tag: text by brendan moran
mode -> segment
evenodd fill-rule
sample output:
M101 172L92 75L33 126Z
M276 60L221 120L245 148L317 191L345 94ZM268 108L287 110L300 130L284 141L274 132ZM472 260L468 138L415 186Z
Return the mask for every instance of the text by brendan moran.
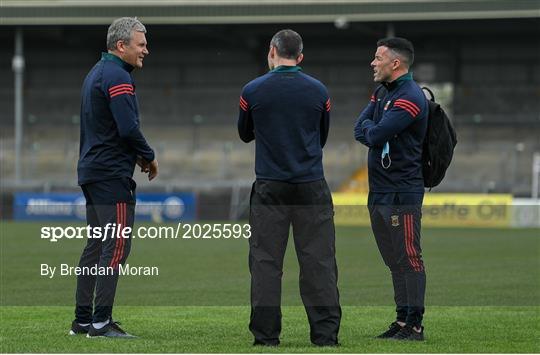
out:
M120 264L115 272L115 268L107 266L100 266L96 265L88 267L71 266L67 264L61 264L58 266L53 266L46 264L41 264L40 271L40 275L50 278L57 276L77 276L81 275L102 276L112 275L116 274L126 276L159 276L159 268L156 266L133 266L129 264L124 265Z

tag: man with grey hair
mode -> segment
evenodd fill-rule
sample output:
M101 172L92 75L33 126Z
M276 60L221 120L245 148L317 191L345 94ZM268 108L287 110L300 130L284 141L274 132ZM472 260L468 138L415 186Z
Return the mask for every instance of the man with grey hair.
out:
M134 222L136 195L136 182L132 179L136 163L141 167L141 171L148 174L149 181L158 175L158 164L154 154L140 130L140 123L134 82L130 73L135 68L142 68L144 59L148 52L144 25L135 18L124 17L114 21L108 29L107 40L108 53L103 53L100 61L90 70L83 83L81 98L80 156L78 163L78 182L86 199L87 222L94 232L99 231L99 235L95 234L89 238L78 265L81 271L77 278L75 319L72 323L70 334L85 334L89 337L101 336L110 337L133 337L120 328L111 318L120 265L125 263L131 248L131 232Z
M274 346L279 344L281 328L281 284L284 256L291 226L293 231L294 243L300 267L300 291L310 326L310 341L317 346L337 346L341 315L337 282L337 267L335 257L335 236L332 197L324 177L322 161L322 150L328 137L331 105L327 89L321 82L303 72L299 64L303 58L302 38L294 31L286 29L275 34L270 43L268 55L269 72L248 83L243 89L240 97L238 127L240 138L247 143L255 140L256 157L255 162L256 180L253 185L250 202L250 223L252 234L249 240L249 264L251 275L251 314L249 327L254 337L254 345Z

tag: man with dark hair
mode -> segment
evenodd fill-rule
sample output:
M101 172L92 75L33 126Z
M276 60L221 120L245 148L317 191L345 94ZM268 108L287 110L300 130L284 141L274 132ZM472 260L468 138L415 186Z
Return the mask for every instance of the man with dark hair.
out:
M422 325L426 279L420 244L421 210L424 192L424 183L422 173L422 147L427 128L428 105L421 88L414 82L409 69L414 59L414 50L410 41L402 38L387 38L377 42L375 58L371 63L374 73L374 81L382 84L375 90L367 107L362 111L355 127L355 138L369 148L368 164L369 180L369 190L368 204L373 232L380 252L385 263L391 271L396 305L397 318L379 338L389 338L401 340L424 340Z
M79 267L97 271L77 275L77 284L75 317L69 334L85 334L89 337L101 336L110 337L133 337L122 330L112 318L112 312L119 272L119 265L125 263L131 248L131 234L127 233L127 238L122 237L126 228L132 229L134 221L136 183L132 178L136 163L147 173L150 181L158 175L158 164L154 153L141 132L135 88L131 72L135 68L142 68L144 57L149 54L145 36L146 30L143 24L135 18L124 17L114 21L108 29L107 40L108 53L102 53L102 58L89 72L83 84L81 98L80 156L78 163L78 181L86 199L87 224L102 231L103 238L90 238L80 258Z
M251 275L251 314L249 327L255 339L254 345L278 345L281 328L281 282L283 263L290 228L292 224L295 247L300 266L300 290L310 326L310 338L312 343L320 346L337 345L341 314L337 284L337 267L335 257L335 233L333 219L333 206L331 194L324 178L322 162L322 149L327 141L331 103L326 87L321 82L303 73L298 64L303 60L301 36L292 30L282 30L275 34L270 43L268 62L270 72L248 83L241 92L238 128L240 137L245 143L255 140L256 148L255 172L257 176L252 188L250 204L250 224L253 232L249 242L249 264Z
M386 47L397 56L399 56L401 61L403 65L407 69L411 67L414 61L414 49L412 44L409 40L402 38L386 38L378 41L377 43L377 47Z

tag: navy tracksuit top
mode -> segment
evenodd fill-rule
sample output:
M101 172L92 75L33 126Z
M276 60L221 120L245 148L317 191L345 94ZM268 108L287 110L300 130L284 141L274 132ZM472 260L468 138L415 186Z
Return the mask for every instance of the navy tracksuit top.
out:
M241 93L238 126L240 138L246 143L255 139L256 150L255 171L257 179L265 179L296 183L310 182L323 179L322 150L328 137L330 110L330 101L327 89L321 82L302 72L300 66L280 66L246 84Z
M81 96L80 131L80 154L77 168L79 185L106 180L125 177L132 178L138 155L149 162L154 160L155 155L140 130L139 114L134 82L130 73L134 68L111 53L103 53L101 59L90 71L84 80Z
M387 88L387 93L384 97L372 95L369 105L362 111L356 123L354 131L355 139L369 147L368 160L368 170L370 191L383 193L392 192L407 192L424 193L424 184L422 172L422 147L427 128L428 118L428 104L423 92L413 79L410 72L391 82L383 84ZM389 143L389 159L384 162L391 162L388 168L384 168L380 160L385 142Z

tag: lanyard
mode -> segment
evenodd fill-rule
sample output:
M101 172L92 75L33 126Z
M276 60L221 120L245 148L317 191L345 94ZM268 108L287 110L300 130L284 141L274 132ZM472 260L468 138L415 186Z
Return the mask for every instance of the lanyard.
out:
M389 168L391 164L390 151L389 143L387 142L386 142L382 150L381 157L381 164L384 169L388 169ZM389 164L385 165L385 157L387 157L388 163Z

